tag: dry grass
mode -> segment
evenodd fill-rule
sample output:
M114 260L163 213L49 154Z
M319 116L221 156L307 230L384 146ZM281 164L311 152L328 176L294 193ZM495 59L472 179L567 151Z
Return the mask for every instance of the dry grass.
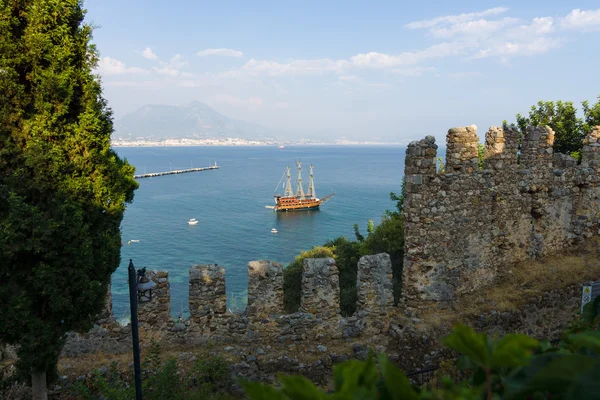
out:
M450 326L456 322L464 321L470 317L477 316L490 310L503 311L515 310L520 308L534 297L540 296L548 291L592 280L597 280L600 276L600 238L594 238L560 255L553 255L542 259L523 262L500 272L492 285L473 293L463 295L452 308L443 310L435 309L424 311L420 316L429 327Z

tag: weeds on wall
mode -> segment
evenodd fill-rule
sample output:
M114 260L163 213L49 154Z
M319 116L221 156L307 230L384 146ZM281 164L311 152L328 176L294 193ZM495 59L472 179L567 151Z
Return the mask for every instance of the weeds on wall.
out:
M242 384L250 400L275 399L285 400L318 399L330 399L435 400L488 400L547 399L580 400L597 399L600 392L600 342L599 319L600 297L585 307L583 316L574 321L566 332L559 347L553 347L546 341L540 341L522 334L509 334L501 338L490 337L486 334L474 332L471 328L461 325L456 326L450 335L442 339L443 344L461 355L453 366L441 368L440 372L456 376L449 370L459 370L466 378L458 382L448 376L442 380L439 386L413 384L406 375L392 364L385 355L379 355L376 361L372 356L365 362L353 360L337 365L334 369L334 391L324 392L304 377L280 375L278 387L247 381Z
M179 366L177 360L172 357L163 360L159 343L153 342L142 364L142 383L144 398L148 400L219 399L225 400L234 398L232 391L233 383L229 366L223 358L217 357L204 358L194 361L193 365L185 370ZM135 391L132 373L123 373L118 363L112 362L109 368L92 372L92 377L76 383L71 390L71 394L85 400L107 399L116 400L127 400L135 398Z

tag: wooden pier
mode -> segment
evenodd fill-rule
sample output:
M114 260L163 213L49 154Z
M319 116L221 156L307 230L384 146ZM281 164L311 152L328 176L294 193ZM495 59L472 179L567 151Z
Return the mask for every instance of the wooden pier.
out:
M148 173L141 174L137 175L134 175L134 179L138 179L154 177L162 176L167 175L180 174L185 173L202 171L220 169L215 162L215 165L207 167L195 168L186 169L180 170L174 170L162 172Z

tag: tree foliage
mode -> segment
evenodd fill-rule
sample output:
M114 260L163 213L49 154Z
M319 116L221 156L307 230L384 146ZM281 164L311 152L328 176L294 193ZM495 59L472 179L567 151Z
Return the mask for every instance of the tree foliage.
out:
M126 203L131 201L137 184L133 179L133 167L119 158L110 147L112 115L101 93L101 84L93 72L98 60L97 52L91 43L92 28L83 23L85 13L79 0L0 0L0 281L0 341L18 345L20 370L43 372L54 369L67 332L87 329L103 306L110 278L120 261L120 225Z
M591 106L587 101L582 102L583 118L577 116L578 110L573 102L565 101L539 101L536 105L531 107L528 117L520 114L516 116L517 124L522 134L524 134L527 126L550 126L555 133L554 151L561 153L573 155L579 159L585 136L590 132L593 126L600 125L600 95L597 103Z

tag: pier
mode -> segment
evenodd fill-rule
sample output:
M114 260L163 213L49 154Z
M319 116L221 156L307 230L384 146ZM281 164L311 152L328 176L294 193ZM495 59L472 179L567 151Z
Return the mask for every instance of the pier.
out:
M219 169L219 165L218 167L216 163L212 166L206 167L194 168L178 170L172 170L163 172L147 173L136 175L134 175L134 179L138 179L154 177L169 175L186 173L202 171Z

